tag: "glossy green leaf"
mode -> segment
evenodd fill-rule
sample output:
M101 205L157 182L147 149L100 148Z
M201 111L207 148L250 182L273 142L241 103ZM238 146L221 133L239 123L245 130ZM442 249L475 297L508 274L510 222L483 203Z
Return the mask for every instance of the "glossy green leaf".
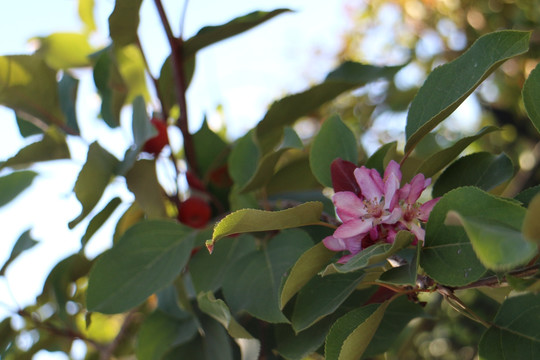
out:
M282 310L289 300L306 284L335 256L335 252L327 249L321 241L319 243L308 250L303 254L301 256L291 269L281 291L280 300L280 307Z
M11 201L31 185L34 179L37 175L37 173L30 171L18 171L0 177L0 207L5 205Z
M39 47L35 54L41 56L49 67L57 70L81 67L85 67L90 65L90 60L88 56L94 51L89 43L86 35L79 33L54 33L46 37L34 38L39 41Z
M297 296L291 320L292 326L296 332L306 329L324 317L332 313L348 298L365 276L364 272L355 272L357 273L337 274L332 274L324 277L318 276L312 278L300 291Z
M78 0L78 12L80 20L84 24L86 32L94 32L97 28L95 22L93 13L94 11L94 0Z
M348 272L353 272L376 264L386 260L389 257L410 245L414 238L413 234L407 231L399 231L393 244L379 243L369 247L360 252L351 258L344 264L331 264L325 273L330 273L334 271L345 273Z
M492 360L515 359L531 360L536 359L540 351L540 294L525 294L517 296L511 297L504 301L492 323L494 324L483 334L479 344L479 358Z
M449 164L464 150L472 143L485 135L494 131L495 131L500 129L492 125L484 127L474 135L462 138L449 147L437 152L424 161L415 173L422 173L427 178L432 177Z
M523 86L522 93L523 100L525 107L525 109L531 121L537 130L540 132L540 104L538 100L540 97L540 65L537 65L530 73Z
M95 84L102 101L100 115L109 127L114 128L120 126L120 112L127 98L127 87L123 79L113 54L112 47L108 47L97 54L94 67L93 75Z
M448 211L445 225L463 226L478 258L486 268L496 271L506 271L520 265L524 265L530 261L537 253L537 246L533 243L526 240L521 232L521 226L526 210L514 204L501 204L500 206L505 211L507 215L513 217L513 221L506 222L502 221L496 217L485 217L483 213L465 216L455 211Z
M136 164L128 171L125 177L128 188L135 196L135 200L145 212L149 218L166 218L167 214L163 192L158 180L156 170L156 164L155 160L142 159L134 163Z
M115 47L119 48L129 44L137 43L137 31L139 24L139 10L143 0L116 0L114 9L109 18L109 28L110 36L114 43Z
M540 185L535 185L537 186L534 186L524 190L515 196L514 199L520 201L526 207L528 207L533 198L539 193L540 193Z
M15 55L13 56L0 56L0 104L11 108L17 111L18 115L24 118L34 118L46 124L54 124L60 127L65 123L65 119L60 107L56 78L56 72L47 66L44 60L38 56Z
M122 201L119 197L115 197L97 214L91 219L88 225L85 233L81 239L81 246L84 248L89 240L103 225L109 218L116 209L121 203Z
M39 141L30 144L23 148L15 155L7 160L0 167L1 168L5 166L10 167L27 167L36 162L49 161L53 160L66 159L70 159L70 153L64 133L54 126L50 126Z
M159 360L172 348L187 342L196 336L197 332L197 326L195 321L191 318L181 321L177 320L158 310L156 310L145 319L140 328L136 345L135 353L138 359Z
M243 310L258 318L271 323L284 323L288 322L287 318L282 314L279 305L279 292L284 276L288 270L297 260L304 251L313 245L311 238L303 231L299 229L283 230L270 240L267 246L260 250L246 254L233 265L227 273L223 283L223 292L227 303L234 312Z
M207 241L206 245L211 252L215 242L222 238L222 237L238 233L255 232L273 230L280 230L310 225L318 223L322 212L322 203L318 202L308 202L292 208L278 211L269 211L254 209L245 209L239 210L228 215L224 218L215 226L212 239Z
M18 239L14 245L11 252L9 257L0 270L0 276L4 275L7 268L20 254L38 244L38 241L33 238L30 233L30 230L26 230Z
M229 157L228 162L229 173L235 184L239 188L244 187L248 182L255 172L257 168L259 157L259 150L253 138L253 131L250 131L238 140L234 146Z
M387 301L381 304L370 304L354 310L337 320L330 330L326 340L325 349L325 360L355 360L360 359L374 335L384 315L384 313L390 302L391 301Z
M204 177L207 173L209 171L226 161L226 155L225 151L227 147L227 143L217 134L210 129L206 121L204 121L201 127L193 136L193 141L199 173Z
M324 342L324 341L329 330L335 319L332 317L328 317L323 319L316 324L305 330L297 333L288 325L282 324L278 324L276 327L276 338L277 346L276 351L287 360L296 360L311 359L310 355L318 350Z
M227 23L221 25L204 27L194 36L185 41L184 46L184 56L187 58L193 56L196 52L205 47L239 34L267 21L280 14L291 11L288 9L278 9L271 11L255 11L245 15L236 18Z
M164 62L161 68L159 77L158 84L162 105L169 113L172 107L177 104L178 101L176 88L174 82L174 75L171 57L170 54ZM192 56L184 59L183 66L184 66L185 86L186 90L189 86L194 74L196 63L196 57Z
M442 284L450 286L462 286L476 281L487 271L479 260L465 230L461 227L444 225L448 211L453 210L465 217L476 217L496 223L500 226L514 227L520 230L525 210L511 200L496 197L474 187L464 187L450 191L442 197L432 210L426 228L425 243L421 251L420 266L425 270L426 274ZM496 254L500 252L493 243L489 250Z
M61 108L67 120L67 126L76 134L80 133L77 117L76 110L76 105L79 81L79 80L69 75L69 73L65 72L62 77L58 84L59 99Z
M324 121L319 131L313 141L310 152L310 165L313 173L319 182L326 187L332 187L332 180L330 170L330 165L337 157L356 164L358 160L358 146L356 138L353 132L341 120L337 114Z
M104 191L115 174L116 168L119 162L116 158L96 142L89 146L86 163L83 166L78 176L74 189L75 194L82 206L81 214L67 225L72 228L85 218L97 204L101 197Z
M258 360L261 346L260 342L256 339L243 327L235 320L225 302L220 299L216 299L212 293L208 292L209 293L202 293L197 296L197 300L200 310L213 318L221 324L226 329L230 336L234 338L241 350L241 360Z
M504 61L527 51L530 36L530 32L506 30L488 34L481 37L463 54L454 61L436 68L428 77L414 99L409 110L407 119L405 152L410 152L422 138L454 111L478 86L486 78Z
M504 153L496 155L486 152L480 152L465 156L457 160L448 167L438 178L433 187L432 196L437 197L441 196L453 189L464 186L475 186L483 190L488 191L510 179L513 175L514 169L512 162Z
M128 230L112 248L99 257L89 276L87 296L87 306L89 311L93 311L110 314L123 312L143 302L148 296L170 284L183 269L189 259L194 238L196 233L191 229L178 223L161 220L147 220L136 224Z
M211 291L216 291L221 287L224 278L228 270L239 259L246 254L256 250L256 245L255 238L248 234L243 234L237 237L223 240L217 243L212 254L204 249L199 250L192 258L189 263L191 279L196 293Z
M523 224L523 228L522 230L524 238L535 243L540 244L540 221L538 221L540 218L540 195L537 194L532 200L529 205L527 209Z
M299 118L308 114L327 102L335 98L340 94L381 78L390 78L396 74L402 67L379 67L351 62L345 62L333 71L326 77L325 81L303 92L288 96L274 103L257 126L256 131L257 139L263 153L271 151L279 142L282 136L282 129L284 126L291 125Z
M371 169L376 169L382 176L387 165L394 157L396 153L397 142L393 142L387 143L383 145L366 161L365 166Z

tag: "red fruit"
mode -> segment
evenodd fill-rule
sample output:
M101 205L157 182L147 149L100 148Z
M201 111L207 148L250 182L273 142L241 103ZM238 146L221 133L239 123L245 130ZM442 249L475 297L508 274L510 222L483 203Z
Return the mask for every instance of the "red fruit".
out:
M203 228L209 221L211 217L211 209L209 205L203 200L199 198L195 197L191 197L186 200L180 204L178 211L178 220L182 223L191 227L196 228Z
M169 142L167 131L167 126L165 122L157 118L151 118L151 122L158 132L157 135L147 140L144 145L142 151L152 154L156 157Z
M222 188L228 187L232 186L232 180L229 175L228 171L228 167L227 165L223 165L223 166L217 168L210 172L209 177L211 182L215 185Z
M192 172L188 170L186 173L186 179L190 188L205 192L206 190L205 186L204 185L200 179Z

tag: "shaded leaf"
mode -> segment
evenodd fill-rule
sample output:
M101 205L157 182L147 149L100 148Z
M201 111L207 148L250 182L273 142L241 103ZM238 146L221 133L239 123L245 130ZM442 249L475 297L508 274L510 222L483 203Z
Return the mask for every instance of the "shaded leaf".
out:
M437 152L424 161L416 172L417 173L422 173L427 178L432 177L445 167L459 155L464 150L472 143L483 136L494 131L499 130L499 127L491 126L484 127L474 135L462 138L448 148L442 150Z
M226 161L225 151L227 147L227 143L218 135L209 128L207 123L205 120L201 127L193 136L193 140L198 168L202 178L212 169Z
M82 206L81 214L67 224L70 228L74 227L88 215L97 204L110 181L115 174L116 168L119 162L116 158L96 142L89 146L86 163L83 166L78 176L74 189L75 194Z
M31 185L34 179L37 175L37 173L30 171L18 171L0 177L0 207L5 205L11 201Z
M504 61L512 57L527 52L530 35L530 32L506 30L488 34L481 37L464 53L454 61L436 68L428 77L418 92L412 103L407 116L405 152L410 152L422 138L447 117L474 91L478 85Z
M523 100L525 107L525 109L531 121L536 129L540 132L540 101L539 103L540 95L540 65L537 65L530 73L523 86L522 93Z
M514 199L520 201L526 207L528 207L533 198L539 193L540 193L540 185L537 185L530 188L524 190L515 196Z
M160 220L148 220L137 223L127 231L112 248L99 257L89 276L87 296L87 306L89 311L93 311L110 314L123 312L143 302L148 296L170 284L182 270L189 258L195 234L193 230L178 223Z
M229 173L235 184L239 189L246 185L257 169L259 157L259 150L253 138L253 131L250 131L242 137L238 139L232 150L228 160L228 165Z
M11 108L17 111L18 115L24 117L34 117L47 124L54 124L60 127L65 123L65 119L61 110L57 88L56 76L56 72L47 66L43 59L37 56L17 55L12 56L0 56L0 104Z
M513 176L514 168L511 160L503 153L499 155L494 155L487 152L480 152L465 156L457 160L453 163L442 173L433 186L432 197L438 197L453 189L463 186L467 186L471 185L487 191L491 190L497 186L508 180Z
M295 159L291 160L279 168L274 174L267 185L266 190L269 195L287 192L298 192L315 189L321 189L321 186L312 173L309 163L309 157L305 154ZM291 179L295 179L295 181L291 181Z
M267 211L255 209L245 209L239 210L228 215L219 222L214 228L212 239L207 241L206 245L211 252L215 242L225 236L238 233L253 232L294 228L318 223L322 212L322 203L318 202L308 202L292 208L279 211Z
M114 9L108 19L110 36L114 43L115 47L120 47L137 42L137 31L139 23L139 10L143 0L116 0Z
M236 312L243 310L260 319L273 323L281 323L288 322L287 318L281 313L279 306L279 291L287 271L297 260L304 251L313 245L311 238L303 231L299 229L283 230L270 240L266 247L260 250L246 254L231 267L226 276L223 283L223 292L228 305Z
M54 33L45 37L34 38L39 41L39 47L35 54L44 59L48 66L56 70L73 68L90 66L90 60L88 56L94 51L89 43L86 35L78 33Z
M323 122L321 128L315 137L311 146L310 155L310 165L313 173L319 182L323 185L328 187L332 187L332 178L330 168L333 161L337 158L355 163L358 161L358 146L356 138L354 134L341 120L337 114Z
M537 194L532 200L529 205L527 209L523 224L523 235L526 239L535 243L540 244L540 222L537 220L540 219L540 195Z
M46 128L46 125L33 122L31 118L27 117L22 117L18 115L16 111L15 112L16 120L19 131L22 137L27 137L38 134L43 134Z
M397 142L393 142L387 143L381 146L365 163L365 167L375 169L383 176L385 170L388 163L392 160L396 153Z
M155 160L141 159L135 163L133 167L129 170L125 176L128 188L135 196L135 200L145 212L149 218L167 218L167 212L165 206L164 198L162 189L158 181L156 170L156 164Z
M90 239L102 226L106 222L122 201L119 197L115 197L97 214L91 219L88 225L85 233L81 239L81 246L84 248Z
M30 230L26 230L18 239L14 245L12 249L11 253L9 257L0 270L0 276L4 275L7 268L20 254L38 244L38 241L33 238L30 233Z
M67 120L67 126L76 134L80 133L79 127L77 119L76 108L76 103L78 90L79 80L71 76L65 71L61 79L58 84L58 87L60 106Z
M173 106L177 104L177 93L174 81L174 74L172 64L171 56L169 55L164 62L161 68L158 83L160 95L160 100L162 101L162 105L169 113ZM192 56L183 60L185 83L185 90L189 87L194 74L196 63L196 57Z
M298 333L295 333L289 325L282 324L276 325L276 332L277 352L287 360L295 360L310 359L309 355L315 352L323 344L327 334L335 319L332 317L328 317L323 319L316 324L305 330Z

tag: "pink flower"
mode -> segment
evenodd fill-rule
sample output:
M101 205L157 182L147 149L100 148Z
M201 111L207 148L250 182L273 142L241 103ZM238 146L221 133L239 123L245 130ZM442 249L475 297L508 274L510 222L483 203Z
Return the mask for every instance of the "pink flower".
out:
M336 230L333 235L325 238L323 242L328 249L335 251L347 251L351 253L341 258L339 262L344 263L363 249L380 241L392 243L398 231L403 230L409 230L415 235L416 241L424 239L424 231L419 222L425 222L438 199L434 199L421 205L417 201L423 191L430 183L430 179L425 179L423 174L416 175L409 184L404 185L400 190L400 184L402 176L399 164L394 161L390 161L382 179L377 170L364 167L356 168L353 173L355 179L360 189L359 194L351 191L337 191L332 198L337 214L343 223Z

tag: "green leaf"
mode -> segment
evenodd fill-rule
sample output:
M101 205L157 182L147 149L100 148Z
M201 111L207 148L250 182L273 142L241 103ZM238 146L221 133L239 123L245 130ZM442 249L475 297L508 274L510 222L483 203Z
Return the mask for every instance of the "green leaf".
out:
M75 194L82 206L82 213L67 225L72 228L85 218L97 204L110 181L115 174L116 168L119 162L116 158L96 142L89 146L86 163L83 166L78 176L74 189Z
M196 323L192 318L182 321L177 320L158 310L156 310L145 319L140 328L138 335L135 352L138 359L153 360L160 360L172 348L187 342L196 336L197 332L197 327Z
M7 268L20 254L29 249L35 246L39 242L31 237L30 230L26 230L18 239L14 245L12 249L11 253L9 257L0 270L0 276L4 275Z
M16 121L19 131L22 137L29 137L33 135L39 134L43 134L47 127L46 125L33 122L31 118L19 116L15 110Z
M309 163L309 156L306 154L301 154L298 158L290 160L276 171L266 186L266 192L270 195L287 192L288 193L297 193L308 190L319 189L323 189L312 173ZM295 179L295 181L291 181L291 179Z
M112 47L108 47L97 54L93 72L94 82L102 101L100 115L109 127L114 128L120 126L120 112L127 98L127 86L123 79L117 64L114 58Z
M242 137L238 139L232 150L228 160L228 165L229 173L235 184L239 188L244 187L252 177L256 170L258 165L259 155L259 150L253 138L253 131L250 131Z
M84 248L89 240L103 225L109 218L116 209L121 203L122 201L119 197L115 197L97 214L91 219L88 225L85 233L81 239L81 246Z
M135 163L133 167L128 171L125 177L128 188L135 196L136 201L145 212L149 218L167 218L167 212L165 206L165 201L161 187L158 181L156 170L156 160L141 159Z
M34 39L39 41L39 48L36 52L37 55L42 57L49 67L57 70L73 68L90 66L90 62L89 55L94 51L89 43L86 35L78 33L54 33L46 37L38 37Z
M493 322L493 324L483 335L479 344L479 358L492 360L515 359L532 360L537 358L537 354L540 353L540 294L524 294L506 299L500 308Z
M196 293L211 291L217 291L222 285L225 276L230 267L246 254L256 250L255 238L248 234L243 234L237 237L218 242L211 255L208 251L202 250L198 251L191 259L189 265L191 279Z
M393 142L387 143L381 146L365 163L365 167L372 169L376 169L381 175L384 174L385 169L388 163L392 160L396 153L397 142Z
M327 249L322 242L320 242L301 255L290 271L281 291L280 302L280 308L283 309L289 300L305 285L334 257L335 253L332 251Z
M524 190L515 196L514 199L520 201L526 207L528 207L533 198L539 193L540 193L540 185L535 185L537 186L534 186Z
M95 23L93 14L94 10L94 0L78 0L78 11L79 17L81 21L85 26L85 32L89 33L95 31L97 28Z
M445 194L435 206L430 214L429 220L426 226L425 243L421 250L420 265L430 277L441 284L449 286L462 286L473 282L482 277L486 270L478 259L472 244L463 228L445 225L445 221L448 211L453 210L465 217L476 217L497 223L501 226L508 226L520 229L525 210L511 200L496 197L474 187L463 187L451 191ZM490 250L494 253L500 253L493 243Z
M279 324L276 327L276 332L277 352L287 360L296 360L311 359L310 355L319 349L323 343L329 330L335 319L332 317L327 317L316 324L305 330L298 333L295 333L289 325Z
M123 312L143 302L148 296L170 284L183 269L189 259L194 237L196 233L191 229L175 222L159 220L148 220L137 223L127 231L112 248L99 257L89 276L87 296L87 306L89 311L93 311L110 314Z
M228 305L236 312L243 310L258 318L271 323L283 323L288 321L279 308L279 291L285 274L305 250L314 244L308 234L299 229L283 230L270 240L267 246L260 250L246 254L233 265L227 273L223 283L223 292Z
M241 350L241 360L258 360L261 346L260 342L256 339L235 320L225 302L220 299L215 299L214 295L210 292L202 293L197 296L197 300L200 310L213 318L220 323L226 329L230 336L234 338Z
M353 257L348 260L346 264L341 265L337 264L331 264L325 273L330 273L334 271L343 273L350 272L354 272L358 270L366 268L384 261L391 256L410 245L414 238L414 235L408 231L399 231L393 244L379 243L369 247L361 251Z
M255 11L245 15L236 18L227 23L216 26L208 26L203 28L194 36L185 41L184 46L184 56L187 58L192 56L198 51L203 48L246 31L280 14L291 11L288 9L277 9L269 12L263 11Z
M391 300L380 304L371 304L354 310L337 320L330 330L326 340L325 349L325 359L330 360L359 360L370 343L378 327Z
M114 9L109 18L109 28L110 36L114 43L115 47L119 48L129 44L137 43L137 31L139 23L139 10L143 0L116 0Z
M71 76L65 71L61 79L58 84L58 87L60 106L67 120L67 126L76 134L80 134L76 111L76 104L78 89L79 80Z
M146 70L143 55L140 48L134 44L130 44L120 48L114 47L114 56L117 63L119 72L127 88L127 93L126 102L133 102L137 96L142 96L146 101L150 100L150 96L147 88L146 79Z
M219 222L215 227L213 232L212 239L206 242L206 245L211 252L215 242L222 238L222 237L238 233L255 232L273 230L280 230L299 227L318 223L322 212L322 203L318 202L308 202L292 208L279 211L267 211L255 209L245 209L239 210L228 215Z
M64 126L65 120L60 107L56 78L56 72L47 66L43 59L38 56L15 55L13 56L0 56L0 104L11 108L17 112L20 117L27 118L35 118L47 124L54 124L60 127Z
M134 140L134 143L138 149L141 149L147 140L157 135L157 130L151 123L146 110L146 106L143 97L139 96L134 99L133 104L132 127L132 132Z
M515 218L507 222L495 217L486 217L483 213L466 216L462 215L455 211L448 211L445 225L454 225L463 226L478 258L486 268L496 271L507 271L517 266L527 264L537 253L537 246L524 238L521 232L521 226L526 210L518 206L507 204L500 204L507 216Z
M0 176L0 207L4 206L11 201L31 185L34 179L37 175L37 173L30 171L17 171L4 176Z
M401 67L379 67L351 62L345 62L333 71L329 73L324 82L313 87L303 92L288 96L274 103L257 126L256 131L257 139L263 153L271 151L279 142L282 136L282 129L284 126L291 125L300 117L306 115L315 110L325 103L333 99L345 91L351 90L381 78L390 78L394 76Z
M522 230L524 238L537 244L540 244L540 222L537 220L540 219L540 196L538 193L532 200L529 205L526 212Z
M407 119L405 153L410 152L422 138L454 111L478 86L486 78L504 61L527 51L530 36L530 32L506 30L488 34L481 37L463 54L453 61L437 68L430 74L412 102Z
M227 143L218 135L209 128L207 122L204 121L200 129L193 136L193 140L198 169L202 177L203 177L212 169L222 164L226 161L225 151L227 148Z
M324 317L332 313L348 298L365 276L364 272L355 272L357 273L333 274L324 277L318 276L312 278L300 291L297 296L291 320L293 328L297 332L306 329Z
M173 70L171 56L169 55L164 62L161 68L158 83L160 95L163 107L169 112L170 112L174 105L177 105L177 93L174 81L174 72ZM186 90L189 86L194 74L196 63L196 57L192 56L184 59L183 66L184 66L185 86Z
M500 129L492 125L484 127L474 135L462 138L451 146L447 148L437 152L424 161L417 171L414 173L422 173L427 178L432 177L445 167L459 155L464 150L472 143L478 139L491 132L499 130Z
M339 158L356 164L358 160L358 146L356 138L353 132L343 123L338 115L334 115L325 121L313 141L310 152L310 165L313 173L319 182L326 187L332 187L332 180L330 170L330 166L333 160Z
M540 132L540 105L538 100L540 97L540 65L537 65L531 72L528 77L523 86L522 93L523 100L525 107L525 109L531 121L537 130Z
M70 159L70 153L64 133L54 126L50 126L39 141L30 144L20 150L17 154L10 158L4 163L0 167L1 168L5 166L10 167L27 167L36 162L49 161L53 160L66 159Z
M442 173L433 186L432 197L439 197L451 190L463 186L475 186L483 190L488 191L510 179L513 175L514 169L512 162L504 153L496 155L486 152L480 152L465 156L457 160L453 163Z

